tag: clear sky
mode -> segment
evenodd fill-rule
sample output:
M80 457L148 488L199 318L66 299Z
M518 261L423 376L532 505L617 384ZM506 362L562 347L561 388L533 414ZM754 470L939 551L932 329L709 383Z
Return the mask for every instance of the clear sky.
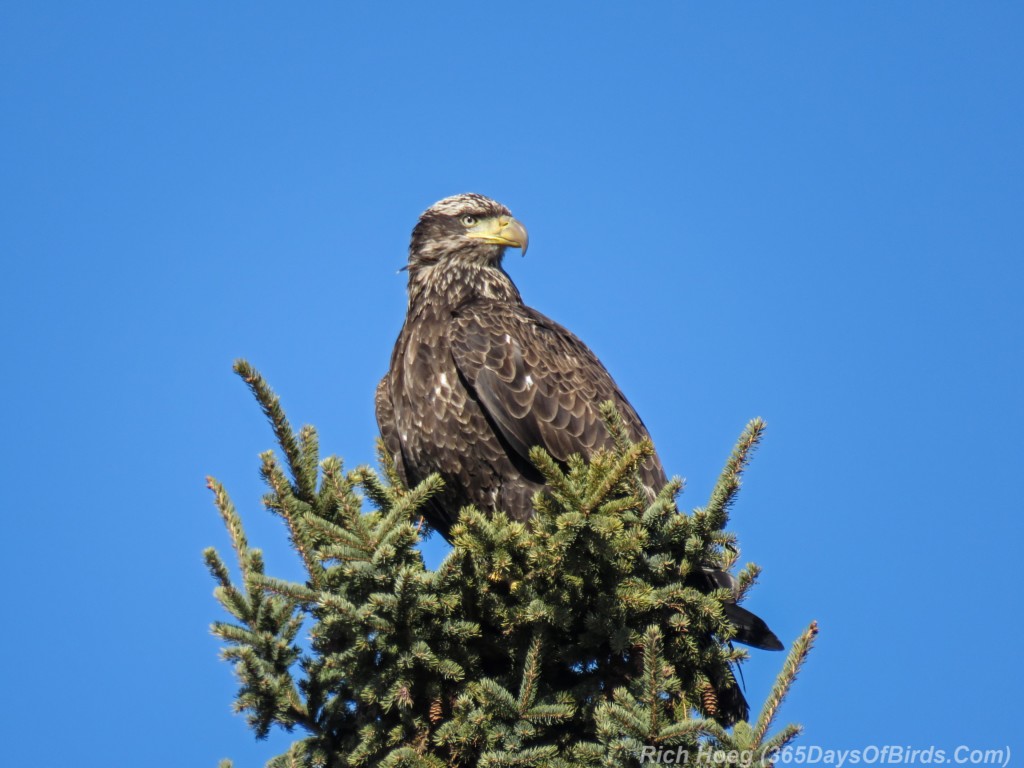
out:
M269 429L230 364L238 356L254 362L281 395L294 424L316 423L325 449L354 465L374 460L373 394L405 312L403 265L410 231L422 209L448 194L477 190L505 202L531 231L530 255L506 263L527 302L576 331L603 360L650 427L668 472L688 478L685 506L701 505L744 422L760 414L770 426L731 521L744 553L766 571L748 602L788 643L817 618L821 638L780 717L806 725L801 744L838 748L892 745L1020 749L1022 512L1022 213L1024 209L1024 9L1019 3L970 2L361 3L4 3L0 8L0 313L3 331L3 628L2 763L12 765L214 766L221 756L255 767L284 749L288 736L258 744L229 708L236 685L207 626L221 616L199 553L207 544L230 550L203 479L208 472L226 483L275 576L300 575L279 522L261 508L257 453L273 445ZM761 701L784 656L755 651L745 669L750 701Z

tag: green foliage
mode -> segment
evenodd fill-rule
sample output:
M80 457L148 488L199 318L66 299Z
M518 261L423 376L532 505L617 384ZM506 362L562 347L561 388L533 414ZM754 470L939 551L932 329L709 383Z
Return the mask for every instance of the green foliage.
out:
M426 570L417 547L420 537L417 509L442 486L436 476L411 489L403 488L381 450L385 480L365 466L346 472L335 456L321 460L314 428L293 432L274 393L245 361L235 364L270 420L285 460L283 467L271 451L261 455L266 507L282 518L308 577L300 584L267 576L260 551L249 547L239 515L222 486L208 480L236 553L241 577L237 584L213 548L203 554L216 583L215 595L233 620L212 624L241 683L235 706L260 738L274 725L302 732L288 752L270 761L269 766L419 766L639 766L645 748L742 749L758 754L793 739L799 730L791 725L768 737L777 710L811 645L816 626L797 641L756 724L739 723L729 732L715 720L719 687L747 655L727 642L734 631L723 615L722 600L737 599L725 589L705 595L687 579L704 567L729 568L737 557L735 538L723 530L746 463L763 430L763 422L750 422L705 508L683 515L674 504L682 483L675 479L652 501L647 498L635 470L653 451L649 442L630 444L617 414L610 405L603 411L617 449L561 466L540 448L530 455L550 489L535 499L537 516L530 526L465 508L452 532L454 549L436 571ZM754 582L758 569L749 565L739 576L739 598Z

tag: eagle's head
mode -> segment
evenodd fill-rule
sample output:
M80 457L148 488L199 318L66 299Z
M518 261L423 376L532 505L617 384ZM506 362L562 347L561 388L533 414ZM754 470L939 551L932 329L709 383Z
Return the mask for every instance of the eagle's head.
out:
M469 193L448 197L434 204L423 213L413 231L410 246L408 268L412 274L434 265L499 266L507 246L521 248L525 254L528 243L527 231L511 214L505 206L482 195Z

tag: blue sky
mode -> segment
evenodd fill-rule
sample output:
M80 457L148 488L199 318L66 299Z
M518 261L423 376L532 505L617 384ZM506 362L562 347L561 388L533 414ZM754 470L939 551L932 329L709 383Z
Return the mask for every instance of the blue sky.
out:
M227 485L276 576L299 576L279 523L261 508L257 455L273 437L230 363L244 355L270 379L295 423L316 423L325 449L352 465L373 461L373 394L405 312L403 265L411 225L426 206L445 195L475 190L503 200L531 231L530 255L507 263L527 302L571 328L599 354L649 425L668 471L688 478L685 506L701 505L744 422L760 414L770 426L731 521L744 555L766 569L749 602L788 643L817 618L821 640L780 716L806 725L806 746L1019 747L1022 629L1015 563L1021 557L1022 279L1021 213L1024 209L1024 10L1006 2L725 3L403 4L83 4L35 2L0 7L0 230L5 510L0 558L5 595L1 721L6 763L44 765L212 766L224 755L254 767L285 748L286 736L258 744L229 708L236 685L206 627L219 616L200 550L229 545L203 482L209 472ZM757 651L745 668L749 699L760 702L783 657Z

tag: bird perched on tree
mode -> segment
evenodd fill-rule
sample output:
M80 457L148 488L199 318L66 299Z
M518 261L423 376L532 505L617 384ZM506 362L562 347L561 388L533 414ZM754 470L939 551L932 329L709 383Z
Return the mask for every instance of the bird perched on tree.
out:
M527 250L528 233L505 206L479 194L462 194L442 200L424 211L413 230L407 267L409 299L406 320L395 345L389 370L376 389L376 417L385 444L401 476L410 487L436 472L444 479L443 491L429 501L424 513L429 524L447 538L460 508L471 504L483 511L503 511L515 520L526 521L533 516L532 496L544 487L544 479L529 460L529 448L539 445L561 463L576 453L589 460L597 450L614 447L598 406L610 399L617 407L632 441L648 437L647 428L593 352L571 332L526 304L501 264L507 247ZM736 629L735 640L760 648L781 650L782 644L759 617L731 602L724 609ZM656 454L640 467L642 482L652 498L668 481ZM708 568L702 574L705 590L735 586L730 574Z

